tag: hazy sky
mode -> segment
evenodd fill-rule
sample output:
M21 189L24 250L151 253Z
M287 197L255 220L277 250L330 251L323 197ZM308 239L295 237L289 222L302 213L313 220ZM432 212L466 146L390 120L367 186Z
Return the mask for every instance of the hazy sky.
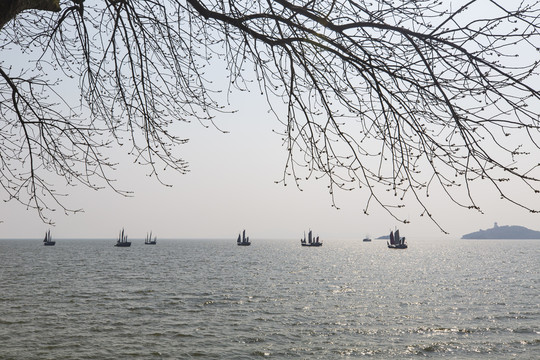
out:
M116 149L122 162L114 176L120 189L135 191L133 197L124 197L106 189L97 192L81 187L68 189L70 194L65 203L73 208L83 207L85 212L67 216L58 210L54 218L56 225L50 229L56 238L114 238L123 226L131 238L143 238L148 230L162 238L235 238L238 232L245 228L252 239L300 238L305 230L311 228L325 240L361 238L365 235L381 236L396 225L411 243L416 238L441 238L445 235L426 217L419 217L420 211L414 202L408 202L410 224L401 225L376 204L371 207L370 215L363 215L366 194L360 190L337 193L336 200L340 209L333 208L325 179L303 182L301 192L289 179L287 187L273 182L282 178L286 155L279 136L271 131L282 126L264 110L265 102L255 94L238 106L240 112L234 115L225 115L218 119L220 125L231 133L224 134L212 128L207 129L196 123L189 125L191 141L179 149L190 164L190 171L186 176L170 171L164 173L165 181L174 186L166 187L146 175L149 170L135 165L124 149ZM540 230L539 216L520 211L499 199L491 193L480 197L485 214L459 208L444 197L436 198L432 210L435 216L453 238L470 232L491 227L496 220L500 225L517 224ZM27 210L16 202L1 202L0 238L30 238L39 237L50 227L41 221L33 210Z
M124 228L130 238L143 238L150 230L160 238L229 238L233 240L242 229L246 229L252 240L277 238L298 239L310 228L324 240L363 238L367 233L374 237L387 234L390 229L399 226L401 232L411 244L415 238L424 239L458 238L465 233L492 227L494 222L504 225L521 225L540 231L540 215L529 213L501 200L494 192L485 186L477 187L478 201L485 214L459 208L443 196L431 197L432 212L441 225L451 235L445 236L427 217L420 217L421 209L413 202L408 202L405 212L410 224L400 224L375 203L370 207L370 215L363 215L366 197L365 191L338 192L335 197L340 210L333 208L325 179L305 181L300 192L289 177L287 187L273 182L282 178L287 154L279 136L271 130L281 130L282 125L267 111L268 107L263 98L255 91L249 94L238 94L232 98L234 107L239 113L217 116L217 124L230 133L224 134L213 128L205 128L197 123L182 126L180 135L190 137L190 142L177 150L190 164L190 171L186 176L170 171L164 172L164 181L174 186L166 188L153 178L148 177L149 170L134 164L124 148L115 149L115 160L122 162L113 176L121 189L134 191L134 197L123 197L108 189L97 192L81 187L65 189L69 194L65 201L67 207L84 208L84 212L67 216L59 209L53 218L56 224L53 228L42 222L34 211L14 202L0 202L0 238L40 238L49 227L54 238L115 238L120 229ZM5 193L1 193L0 199L5 200Z

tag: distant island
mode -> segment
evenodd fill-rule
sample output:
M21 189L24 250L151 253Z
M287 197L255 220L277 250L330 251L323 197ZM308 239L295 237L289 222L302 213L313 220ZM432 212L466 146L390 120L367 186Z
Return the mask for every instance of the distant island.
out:
M499 226L496 222L493 228L485 230L479 230L479 231L463 235L461 239L540 239L540 231L531 230L525 227L521 226L511 225L513 226Z

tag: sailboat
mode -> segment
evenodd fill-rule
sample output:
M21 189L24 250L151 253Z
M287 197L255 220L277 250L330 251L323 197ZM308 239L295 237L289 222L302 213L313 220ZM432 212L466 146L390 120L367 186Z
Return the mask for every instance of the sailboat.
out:
M114 245L117 247L130 247L132 243L127 241L127 236L124 232L124 229L122 229L120 233L116 244Z
M387 242L388 248L397 249L405 249L409 246L405 243L405 237L400 237L399 230L398 228L395 232L390 231L389 240L389 242Z
M53 241L51 235L50 230L48 230L45 235L43 242L45 246L53 246L55 245L55 241Z
M147 245L156 245L157 241L157 237L154 237L152 240L152 232L149 233L151 234L147 234L144 244Z
M301 245L304 246L313 246L317 247L322 246L322 242L319 240L319 236L315 237L313 237L312 230L310 229L308 233L308 237L306 241L306 235L304 231L304 237L305 238L301 239Z
M251 245L251 242L249 241L249 237L246 237L245 234L245 230L243 230L242 234L239 234L237 240L237 245L240 246L247 246Z

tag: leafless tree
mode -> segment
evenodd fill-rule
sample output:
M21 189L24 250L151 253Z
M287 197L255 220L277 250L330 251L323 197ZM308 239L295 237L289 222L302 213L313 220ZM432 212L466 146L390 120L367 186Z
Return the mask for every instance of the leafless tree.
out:
M258 90L266 95L270 107L283 125L283 140L289 154L282 182L292 179L299 187L304 178L326 177L332 198L337 189L350 190L358 187L370 194L365 211L376 201L402 222L397 210L413 198L431 218L427 198L432 191L444 191L449 199L460 206L481 211L475 199L473 180L482 180L493 187L495 195L534 213L539 190L538 141L540 102L539 89L540 3L536 0L513 1L487 0L438 1L406 0L234 1L161 0L147 1L121 0L6 0L0 6L0 45L3 51L40 54L34 63L22 66L5 61L0 63L0 162L0 181L8 197L37 209L40 215L62 204L54 186L45 179L52 173L64 178L67 184L81 183L94 189L111 183L109 169L114 167L105 150L117 143L130 143L133 155L156 172L164 164L181 172L187 171L186 162L176 156L177 146L187 140L172 134L168 128L173 122L198 120L209 124L225 107L218 101L220 89L213 88L204 67L215 61L224 61L228 70L229 88ZM81 98L75 101L62 90L62 79L78 79ZM513 196L506 184L511 181L530 193L531 205ZM249 84L254 73L256 85Z

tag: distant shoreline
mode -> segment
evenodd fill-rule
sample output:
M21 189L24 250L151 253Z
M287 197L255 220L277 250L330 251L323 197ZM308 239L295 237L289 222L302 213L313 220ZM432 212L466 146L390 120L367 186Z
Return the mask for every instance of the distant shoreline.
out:
M493 228L484 230L480 230L475 232L463 235L460 239L473 240L540 240L540 231L532 230L522 226L513 225L499 226L495 223Z

